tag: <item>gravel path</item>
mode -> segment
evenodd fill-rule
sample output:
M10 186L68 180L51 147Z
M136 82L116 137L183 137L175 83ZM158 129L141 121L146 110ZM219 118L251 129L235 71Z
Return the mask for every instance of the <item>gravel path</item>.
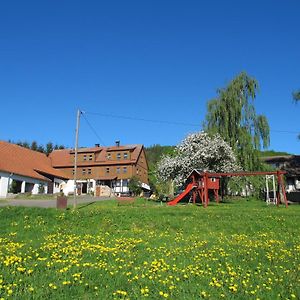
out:
M0 206L18 206L31 207L52 208L56 208L56 199L51 200L37 199L33 200L29 199L6 199L2 201L0 201ZM81 204L85 203L88 204L100 201L107 200L115 200L115 198L101 197L83 196L79 196L81 197L77 197L77 204ZM68 197L68 205L73 205L74 201L74 197Z

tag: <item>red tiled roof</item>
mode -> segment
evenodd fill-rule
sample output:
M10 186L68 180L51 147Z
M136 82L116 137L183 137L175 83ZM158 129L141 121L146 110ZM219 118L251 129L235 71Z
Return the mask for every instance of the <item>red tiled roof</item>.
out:
M51 161L51 165L54 167L58 167L69 166L73 165L73 164L71 160L71 156L70 154L71 150L69 149L63 149L61 150L54 150L54 151L50 153L49 157Z
M44 180L48 180L49 179L41 174L54 176L60 178L66 178L66 176L59 170L54 169L51 165L51 161L49 157L42 153L25 148L8 142L0 141L0 171L17 174L23 176Z
M79 164L81 166L107 165L122 164L127 164L136 163L143 148L143 145L128 145L124 146L102 147L82 148L77 151L80 153L89 153L94 152L92 153L100 152L96 155L96 159L93 161L83 161L85 162L80 161ZM74 149L65 149L61 150L54 150L49 156L51 160L53 167L73 167L74 163L71 158L74 153ZM125 159L117 160L107 160L107 152L112 151L119 151L123 151L127 150L131 151L130 159L124 160Z

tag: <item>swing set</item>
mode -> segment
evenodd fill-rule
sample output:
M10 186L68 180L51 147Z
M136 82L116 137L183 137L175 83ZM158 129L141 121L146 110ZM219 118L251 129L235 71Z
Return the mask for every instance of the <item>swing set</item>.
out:
M188 177L187 180L188 184L184 192L179 195L174 199L167 204L170 205L175 205L192 192L192 201L195 205L198 197L199 198L203 206L207 207L210 201L209 196L209 191L212 191L217 203L219 203L220 178L233 177L258 176L273 176L273 203L279 206L282 195L286 208L288 205L284 183L283 176L286 172L281 170L275 171L263 172L265 171L251 172L232 172L224 173L204 172L194 169ZM266 179L267 193L267 203L271 203L271 201L268 184L268 179ZM275 194L275 176L277 179L277 185L276 196Z

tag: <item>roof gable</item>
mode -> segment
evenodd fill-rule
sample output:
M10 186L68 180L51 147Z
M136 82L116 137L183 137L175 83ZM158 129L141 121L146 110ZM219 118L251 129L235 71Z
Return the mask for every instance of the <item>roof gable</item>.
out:
M136 163L139 157L139 156L143 149L143 145L123 145L125 146L102 147L80 148L78 153L95 153L95 160L93 161L79 162L79 164L98 165L102 165L118 163ZM72 167L73 165L72 156L75 154L74 149L64 149L62 150L55 150L49 155L53 167ZM114 160L108 159L107 153L111 152L115 152L117 151L130 151L130 159Z
M66 178L64 174L58 170L54 169L51 165L51 161L49 157L42 153L25 148L8 142L0 141L0 170L5 172L12 173L28 177L44 180L48 180L48 178L41 174L47 174L56 177L62 178Z

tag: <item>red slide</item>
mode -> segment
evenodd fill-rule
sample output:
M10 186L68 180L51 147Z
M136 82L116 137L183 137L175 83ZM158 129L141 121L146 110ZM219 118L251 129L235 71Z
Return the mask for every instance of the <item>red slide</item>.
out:
M166 204L172 206L177 204L180 201L195 187L193 183L189 183L191 184L188 184L184 192L179 195L171 201Z

